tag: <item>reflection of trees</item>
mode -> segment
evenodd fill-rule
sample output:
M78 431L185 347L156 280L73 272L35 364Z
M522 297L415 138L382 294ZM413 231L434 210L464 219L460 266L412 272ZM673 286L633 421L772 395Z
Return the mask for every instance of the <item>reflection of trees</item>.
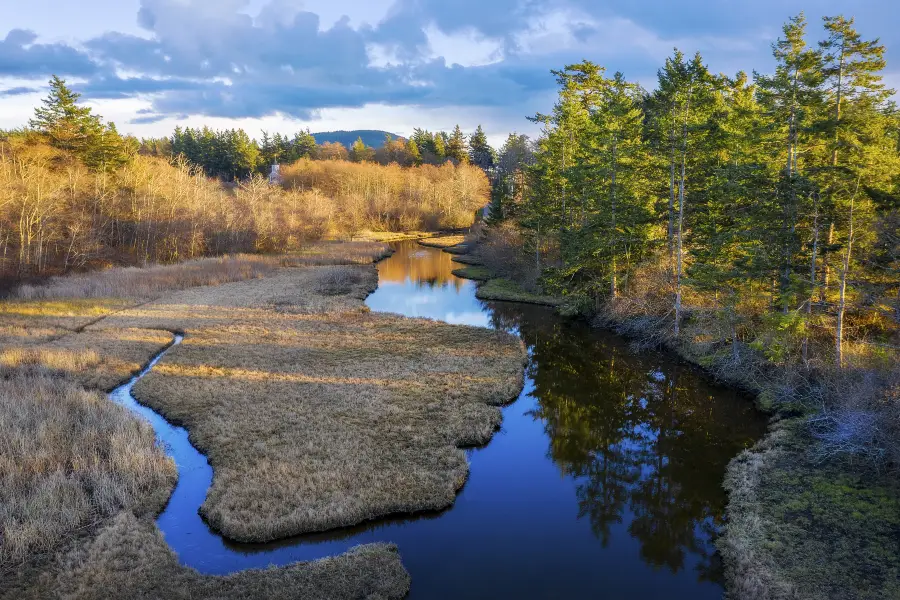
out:
M437 249L423 247L414 241L397 243L394 247L395 252L391 260L383 261L378 264L380 281L403 283L408 280L416 283L417 287L442 287L450 285L459 290L465 281L452 275L452 270L461 266L452 262L452 256Z
M718 578L711 540L716 525L720 524L726 499L721 484L727 462L764 432L764 422L755 415L751 403L730 393L712 389L695 372L659 355L634 355L619 338L554 318L548 311L498 303L491 306L493 326L519 330L531 354L527 375L533 380L537 407L532 415L542 420L550 442L549 454L562 472L575 478L580 517L588 517L593 532L604 546L609 542L612 527L628 519L627 532L640 542L641 559L656 567L666 567L674 572L683 568L688 553L696 557L700 579Z

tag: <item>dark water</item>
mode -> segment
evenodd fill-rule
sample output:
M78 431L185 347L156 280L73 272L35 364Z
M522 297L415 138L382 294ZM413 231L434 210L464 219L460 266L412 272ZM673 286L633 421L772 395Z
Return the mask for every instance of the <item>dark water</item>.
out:
M485 448L468 451L471 475L452 508L438 514L377 522L325 534L308 535L267 545L233 545L212 532L196 513L212 477L206 459L189 444L186 433L131 400L129 386L113 393L118 400L131 404L151 420L179 465L180 481L158 525L182 562L205 573L220 574L337 554L357 544L376 541L396 542L412 579L411 598L718 598L722 596L721 576L712 541L726 503L721 483L728 460L763 434L765 423L746 398L707 383L696 371L658 353L632 354L621 338L556 318L548 309L503 303L483 303L474 297L474 283L454 277L450 254L403 242L395 255L379 264L379 289L366 300L371 309L515 331L525 340L529 353L525 388L517 401L504 409L503 428Z

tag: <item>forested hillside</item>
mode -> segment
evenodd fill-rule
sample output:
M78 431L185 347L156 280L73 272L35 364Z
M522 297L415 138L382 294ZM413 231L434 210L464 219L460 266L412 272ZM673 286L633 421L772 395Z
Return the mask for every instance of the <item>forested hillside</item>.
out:
M773 48L775 71L727 75L710 72L702 56L675 51L659 70L655 89L649 90L588 60L554 71L560 90L553 111L531 118L543 128L539 140L517 144L512 136L495 171L489 227L480 235L474 260L484 263L480 277L505 277L534 294L560 297L564 311L627 334L637 347L667 346L721 379L755 392L761 407L775 415L769 438L731 463L725 484L730 494L728 525L718 544L725 562L729 594L737 598L894 598L897 592L900 437L900 114L885 80L885 47L858 34L852 18L828 17L813 31L802 14L789 20Z
M378 130L353 130L347 131L341 130L339 131L315 132L311 134L317 144L322 145L326 143L337 143L349 148L353 143L360 139L368 146L377 149L384 145L387 136L395 137L401 137L386 131Z

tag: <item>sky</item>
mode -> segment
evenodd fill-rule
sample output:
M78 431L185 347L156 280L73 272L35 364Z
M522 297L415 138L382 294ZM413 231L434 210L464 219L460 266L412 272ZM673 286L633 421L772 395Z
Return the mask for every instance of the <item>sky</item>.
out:
M658 69L676 46L689 55L699 50L713 72L771 71L771 47L787 18L805 10L811 43L821 38L822 15L853 16L864 39L880 38L887 48L887 83L900 89L900 1L879 0L621 0L0 0L0 129L23 126L47 91L47 81L53 73L65 78L99 114L116 124L120 132L146 137L169 136L175 126L243 127L254 138L263 131L291 134L299 130L381 129L408 136L414 127L445 131L458 124L468 133L481 123L493 145L500 145L509 132L539 133L525 117L552 109L556 82L550 71L588 58L652 90Z

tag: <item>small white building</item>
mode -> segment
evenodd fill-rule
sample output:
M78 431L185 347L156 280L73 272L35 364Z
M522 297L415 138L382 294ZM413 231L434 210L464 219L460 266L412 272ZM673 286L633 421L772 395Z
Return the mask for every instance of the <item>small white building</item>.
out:
M280 165L277 163L273 163L268 177L269 184L278 184L282 183L282 180L280 172Z

